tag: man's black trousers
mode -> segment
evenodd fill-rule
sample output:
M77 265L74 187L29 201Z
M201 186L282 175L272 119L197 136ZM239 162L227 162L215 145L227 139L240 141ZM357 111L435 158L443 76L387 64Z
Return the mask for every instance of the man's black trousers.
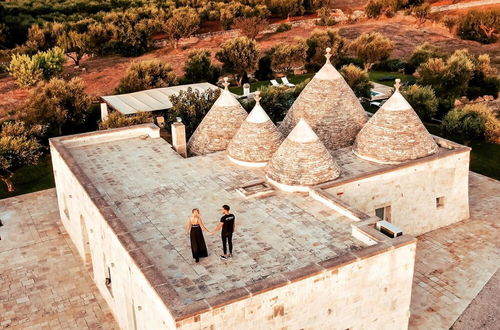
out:
M227 254L227 244L229 248L229 253L232 254L232 233L224 233L220 236L222 236L223 248L224 254Z

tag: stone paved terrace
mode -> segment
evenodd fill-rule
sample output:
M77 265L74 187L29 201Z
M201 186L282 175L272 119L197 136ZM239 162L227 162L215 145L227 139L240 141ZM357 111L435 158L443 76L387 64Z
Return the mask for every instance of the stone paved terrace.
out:
M90 328L115 329L116 325L104 301L99 295L79 256L64 230L58 216L56 195L54 188L41 192L0 200L0 217L5 224L0 229L0 246L0 328L17 329L25 328L48 329L79 329ZM471 172L470 183L471 218L449 227L439 229L419 237L411 307L410 329L448 329L460 315L499 266L500 258L498 235L500 215L498 209L500 190L499 182Z
M475 173L470 172L470 218L453 225L435 230L418 237L417 250L411 306L410 329L449 329L499 268L500 264L500 182ZM499 316L494 314L497 326Z
M187 304L223 293L287 271L291 271L362 248L365 245L351 236L350 220L304 194L287 194L279 192L273 196L257 199L244 199L235 189L247 183L264 177L263 169L248 169L232 164L223 153L185 159L176 154L164 140L138 137L92 144L78 144L78 140L71 141L66 146L74 159L115 212L148 257L176 290L182 302ZM220 260L221 249L220 234L205 237L210 256L196 264L192 258L188 236L185 232L186 222L192 208L198 207L209 230L215 228L221 215L220 210L222 204L229 204L237 217L237 228L234 239L234 258L228 261Z
M107 305L100 295L76 250L60 222L55 189L43 191L2 200L0 200L0 217L5 225L0 228L0 292L0 329L118 329Z

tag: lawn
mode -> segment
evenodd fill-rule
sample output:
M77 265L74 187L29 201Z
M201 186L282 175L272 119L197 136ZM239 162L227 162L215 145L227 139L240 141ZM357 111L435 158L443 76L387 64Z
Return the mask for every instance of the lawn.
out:
M41 159L38 165L32 166L27 166L19 169L14 177L13 182L16 190L12 193L8 193L4 183L0 181L0 199L6 198L37 191L52 188L55 186L53 175L51 159L48 154Z
M379 81L379 79L392 76L393 77L401 79L402 84L403 83L409 81L415 81L416 79L414 76L401 73L394 72L374 71L370 71L369 74L369 78L371 81L379 83L388 86L393 87L395 82L394 80L386 81Z

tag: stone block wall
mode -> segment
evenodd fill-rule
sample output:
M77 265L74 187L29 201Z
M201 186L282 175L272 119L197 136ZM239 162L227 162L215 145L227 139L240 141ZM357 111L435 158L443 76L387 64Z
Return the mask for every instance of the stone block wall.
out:
M62 223L76 246L83 260L93 272L93 278L100 292L110 307L117 322L122 329L170 329L175 328L175 323L170 313L161 299L145 276L144 265L138 263L130 256L140 252L124 229L117 222L112 210L101 197L72 158L69 151L64 145L73 143L70 139L65 142L56 140L51 140L51 153L56 184L58 201ZM143 129L136 129L135 134L155 136L157 132L147 127ZM91 141L97 137L89 135L79 141ZM111 276L111 282L108 286L105 279ZM117 131L114 137L119 138L121 131ZM134 134L129 130L126 135Z
M407 166L391 169L362 178L339 183L325 190L351 206L369 215L375 215L375 209L390 205L391 209L391 217L390 222L401 228L404 233L416 236L430 231L469 218L468 191L469 159L470 149L464 147L462 151L450 152L444 157L433 157L414 162ZM437 197L444 197L444 206L438 206L436 202Z
M321 264L324 268L316 274L307 278L301 277L301 270L295 271L295 279L288 283L262 293L257 293L249 297L184 320L176 325L181 329L310 329L406 329L408 325L412 281L416 244L414 239L398 246L381 250L377 244L360 253L358 259L348 260L352 255L345 257L346 264L328 267L327 262Z

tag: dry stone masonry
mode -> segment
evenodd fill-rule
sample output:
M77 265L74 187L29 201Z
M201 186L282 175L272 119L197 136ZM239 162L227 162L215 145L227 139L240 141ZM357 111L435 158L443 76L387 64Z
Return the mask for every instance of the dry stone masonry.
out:
M330 62L330 49L327 48L326 63L316 74L304 89L291 107L279 128L283 135L287 136L295 126L301 118L305 119L324 144L327 149L334 150L352 145L356 136L367 120L367 116L363 108L354 93L341 75Z
M219 151L226 150L228 144L247 116L248 114L228 89L229 84L225 77L225 88L210 110L206 115L191 137L188 142L188 154L196 156L203 155Z
M301 119L296 126L278 149L269 164L267 171L267 177L273 181L286 186L310 186L336 179L340 174L340 169L329 152L305 120Z
M260 98L260 92L256 92L254 97L257 101L255 106L239 129L230 143L228 147L228 155L230 159L242 165L257 166L264 166L271 158L281 143L283 139L282 135L261 106L259 102Z
M396 80L396 91L372 117L359 133L353 146L353 150L356 155L365 159L381 163L393 164L428 156L437 152L439 148L411 106L399 92L399 79Z

